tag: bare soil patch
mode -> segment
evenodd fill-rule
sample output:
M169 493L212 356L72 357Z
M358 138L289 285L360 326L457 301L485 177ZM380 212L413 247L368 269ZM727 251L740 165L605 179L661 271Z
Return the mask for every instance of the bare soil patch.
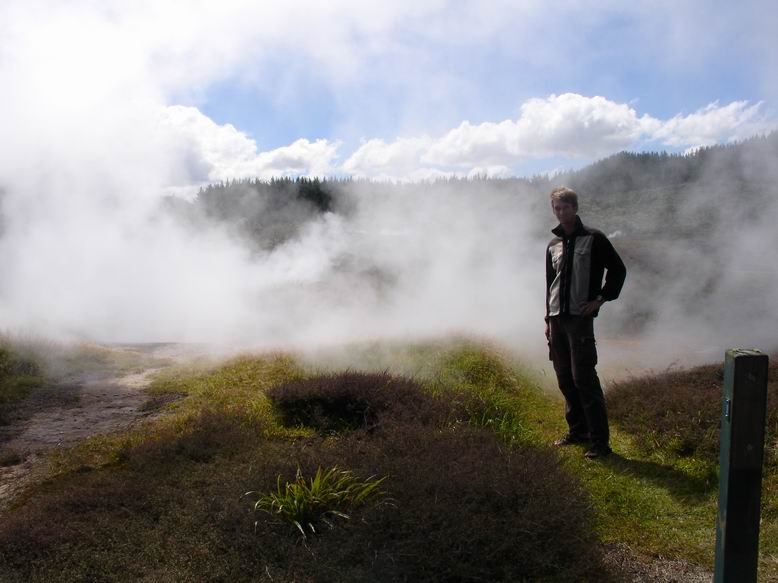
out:
M106 348L115 359L86 371L72 374L61 380L35 389L14 410L7 425L0 426L0 509L6 508L26 486L46 469L46 453L56 448L71 446L91 437L126 430L140 421L160 414L160 409L178 396L152 397L145 392L153 374L165 367L192 356L193 349L184 345L166 344L149 344ZM127 356L137 360L130 373L125 372Z

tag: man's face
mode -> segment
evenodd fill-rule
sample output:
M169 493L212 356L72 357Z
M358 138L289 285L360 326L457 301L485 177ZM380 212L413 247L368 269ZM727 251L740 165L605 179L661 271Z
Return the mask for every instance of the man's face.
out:
M569 225L575 222L575 218L577 213L577 208L573 205L569 203L556 200L553 200L551 204L553 212L558 221L563 225Z

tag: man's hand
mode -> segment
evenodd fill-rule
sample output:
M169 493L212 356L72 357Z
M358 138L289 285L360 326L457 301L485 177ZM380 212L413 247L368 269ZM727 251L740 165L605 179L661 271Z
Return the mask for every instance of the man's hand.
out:
M604 303L604 301L596 299L588 302L584 302L580 305L581 311L583 316L590 316L600 308Z
M550 327L549 323L546 323L545 328L545 335L548 341L550 342L551 333L550 332Z

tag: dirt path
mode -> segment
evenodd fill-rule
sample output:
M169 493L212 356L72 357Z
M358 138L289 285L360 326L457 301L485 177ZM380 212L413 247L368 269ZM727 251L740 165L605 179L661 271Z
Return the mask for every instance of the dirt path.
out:
M140 371L129 374L117 372L116 362L109 362L98 369L69 376L62 381L35 389L18 407L10 424L0 427L0 510L8 506L24 487L43 473L46 467L46 453L56 448L67 447L94 436L125 430L142 420L158 415L160 407L171 399L152 399L145 391L154 373L168 366L196 356L199 351L191 346L172 344L154 344L105 348L117 362L130 356L138 361L133 368Z

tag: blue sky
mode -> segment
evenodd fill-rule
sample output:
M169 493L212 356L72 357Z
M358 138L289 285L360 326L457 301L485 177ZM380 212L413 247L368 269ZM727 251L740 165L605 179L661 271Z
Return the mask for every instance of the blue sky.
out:
M344 87L333 87L329 79L316 69L315 63L292 60L292 73L287 72L291 63L280 55L267 64L261 82L252 85L232 76L209 87L205 95L193 103L217 123L232 123L248 133L263 150L287 145L299 137L339 139L339 125L355 119L366 137L393 139L409 114L423 131L444 132L465 119L475 122L501 120L515 116L519 105L528 98L571 92L587 96L601 95L620 103L633 103L638 112L664 117L688 114L710 103L744 100L754 103L768 99L757 48L730 44L731 38L725 34L696 54L669 55L668 38L645 38L651 34L641 25L640 14L618 9L604 9L590 25L586 25L572 47L564 48L566 31L550 30L548 42L555 44L553 57L546 58L543 43L516 51L504 50L504 42L436 44L408 38L403 49L419 54L418 63L390 51L367 62L364 74ZM465 90L427 97L427 84L409 85L408 79L425 77L443 75ZM282 101L277 100L274 87L290 81L284 75L292 75L295 92ZM551 2L548 9L537 16L538 26L554 28L555 11ZM710 34L701 26L688 23L691 37ZM384 67L390 69L402 66L401 79L380 73ZM732 23L732 35L749 19L738 17ZM764 8L775 13L775 9L765 3ZM731 15L740 10L725 9ZM447 100L441 110L440 98Z
M129 110L152 126L171 168L169 182L172 188L245 176L349 175L397 179L419 179L449 174L525 175L576 167L624 149L682 151L700 146L743 139L776 127L778 7L768 0L732 2L690 0L644 2L499 0L483 3L454 0L399 0L391 2L289 0L285 2L144 0L130 4L109 0L31 0L7 2L0 9L0 71L5 85L21 88L6 107L34 102L51 112L52 103L38 81L48 77L69 106L61 114L71 121L94 114Z

